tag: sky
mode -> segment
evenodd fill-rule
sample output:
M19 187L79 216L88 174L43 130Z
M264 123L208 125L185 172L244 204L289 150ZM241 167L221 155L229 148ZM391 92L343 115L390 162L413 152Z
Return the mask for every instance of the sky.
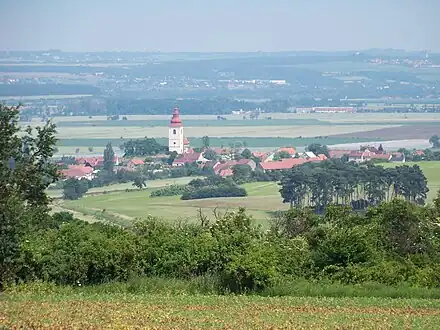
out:
M203 52L224 52L322 50L358 50L374 48L385 48L440 51L440 0L122 0L0 0L0 50L37 50L60 49L64 51L122 51Z

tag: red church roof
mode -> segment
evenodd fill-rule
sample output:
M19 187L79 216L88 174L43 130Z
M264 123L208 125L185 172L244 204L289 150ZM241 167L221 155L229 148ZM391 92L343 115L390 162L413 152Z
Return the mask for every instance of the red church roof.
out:
M178 127L182 126L182 121L179 115L179 109L180 108L176 107L174 109L172 118L170 122L170 126L174 127Z
M189 145L190 144L189 140L185 137L184 138L184 145Z

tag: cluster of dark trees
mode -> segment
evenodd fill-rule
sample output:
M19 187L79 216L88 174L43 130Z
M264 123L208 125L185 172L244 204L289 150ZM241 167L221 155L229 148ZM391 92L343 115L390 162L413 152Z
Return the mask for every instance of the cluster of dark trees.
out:
M144 139L128 140L130 141L124 142L121 146L121 148L124 152L124 157L137 157L141 156L142 157L168 153L168 147L164 146L159 143L153 138L149 138L145 137Z
M409 166L405 165L394 168L385 168L371 164L363 165L342 162L341 160L329 160L319 163L307 163L285 172L280 183L281 187L280 192L284 202L294 207L312 206L318 210L322 210L331 203L350 205L355 209L363 209L397 197L402 197L407 201L424 205L428 190L426 178L418 165Z
M223 178L219 176L211 176L204 179L196 179L191 181L187 186L187 190L182 194L181 199L184 200L199 199L221 197L243 197L247 196L247 192L244 188L239 186L230 178Z
M188 191L188 186L186 185L181 185L173 184L162 188L152 191L150 195L152 197L175 196L180 195L181 195Z

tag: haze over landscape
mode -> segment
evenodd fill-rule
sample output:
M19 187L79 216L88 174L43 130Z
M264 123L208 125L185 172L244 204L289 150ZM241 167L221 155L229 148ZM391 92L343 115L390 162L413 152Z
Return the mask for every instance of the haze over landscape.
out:
M386 48L440 51L440 39L436 35L440 25L437 15L440 10L440 2L433 0L381 0L361 1L339 0L332 1L322 0L309 1L295 0L244 0L240 1L230 0L191 0L187 1L171 0L156 1L146 0L113 1L101 0L57 1L53 0L1 0L0 5L0 50L36 50L59 49L66 51L118 51L210 52L288 51L293 50L357 50L373 48Z
M255 0L122 1L110 0L0 0L0 329L140 329L426 329L440 328L440 42L440 0L333 1Z

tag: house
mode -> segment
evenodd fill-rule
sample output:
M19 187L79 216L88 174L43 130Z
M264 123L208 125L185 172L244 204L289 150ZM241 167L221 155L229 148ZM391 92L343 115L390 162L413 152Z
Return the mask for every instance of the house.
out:
M227 161L223 163L219 162L215 163L212 167L214 174L225 176L232 175L232 171L231 173L233 167L237 165L248 165L251 169L253 172L256 168L256 164L253 160L249 159L240 159L242 160L234 161L236 160ZM231 171L227 171L227 170L231 170Z
M392 154L391 152L391 157L390 161L393 162L405 163L406 162L406 158L404 153L397 152L393 152Z
M186 153L181 155L181 157L177 158L174 160L172 165L173 167L184 166L188 164L197 163L205 163L209 161L205 158L204 158L202 153L194 152L192 153Z
M348 155L353 151L351 150L329 150L329 155L331 159L341 159L343 156Z
M305 152L299 154L299 158L305 158L303 159L312 158L317 158L317 157L313 152L309 151Z
M268 159L271 154L270 152L253 152L252 155L256 158L260 159L261 162L265 162L269 160Z
M60 171L61 173L66 179L73 178L81 180L82 179L92 180L94 178L94 174L96 173L92 167L83 165L69 165L68 168Z
M379 153L379 154L372 152L367 149L368 150L362 151L352 151L348 156L348 160L351 161L360 163L369 161L374 160L379 160L390 161L392 156L390 155L392 154L387 154Z
M140 159L130 159L127 164L127 168L130 169L135 169L137 167L145 164L144 160Z
M96 167L102 167L104 163L104 157L102 156L99 156L95 157L82 157L76 158L76 161L78 165L84 165L95 168ZM118 156L115 155L113 158L113 162L117 167L120 163L120 160Z
M301 165L309 161L305 160L307 159L295 158L289 158L285 159L281 159L278 161L272 161L260 163L259 165L262 170L267 171L284 170L293 168L293 167Z

